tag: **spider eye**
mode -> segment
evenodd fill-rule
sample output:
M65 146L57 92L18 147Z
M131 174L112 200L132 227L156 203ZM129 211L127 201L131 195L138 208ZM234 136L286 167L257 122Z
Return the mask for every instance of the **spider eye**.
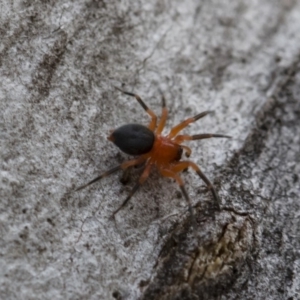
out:
M110 135L108 139L114 143L117 146L124 152L131 155L139 155L144 154L148 152L152 149L154 142L155 138L154 134L151 130L144 126L139 124L127 124L117 129Z

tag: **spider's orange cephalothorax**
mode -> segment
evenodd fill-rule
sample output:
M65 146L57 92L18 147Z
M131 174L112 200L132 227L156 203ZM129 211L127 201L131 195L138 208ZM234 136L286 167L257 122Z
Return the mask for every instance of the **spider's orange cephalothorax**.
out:
M178 161L181 159L182 153L183 152L182 147L178 144L174 143L170 138L160 135L156 135L154 143L152 148L149 153L146 154L145 157L149 158L149 163L151 164L155 164L158 168L162 168L167 166L174 162Z

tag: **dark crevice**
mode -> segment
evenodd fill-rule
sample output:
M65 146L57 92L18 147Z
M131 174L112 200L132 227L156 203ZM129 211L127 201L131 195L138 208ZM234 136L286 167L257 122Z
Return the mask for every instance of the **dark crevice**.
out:
M39 93L31 99L31 102L38 103L44 98L48 96L51 86L52 79L60 63L64 53L66 49L67 41L67 35L64 31L60 31L55 34L57 38L49 52L44 55L42 60L36 68L32 77L31 89L36 91Z

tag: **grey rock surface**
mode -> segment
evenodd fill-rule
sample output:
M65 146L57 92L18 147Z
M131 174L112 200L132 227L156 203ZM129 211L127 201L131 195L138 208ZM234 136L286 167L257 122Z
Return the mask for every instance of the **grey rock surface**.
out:
M296 0L232 1L66 1L2 1L0 12L0 290L0 299L300 299L299 206L300 184L299 180L300 162L300 38L300 2ZM189 142L193 152L190 159L198 164L217 189L221 202L219 210L205 186L191 170L183 175L195 212L198 227L196 234L192 229L187 207L176 183L153 173L141 189L116 216L115 221L110 220L111 213L122 204L141 171L132 169L127 185L120 183L121 174L115 174L81 191L74 189L128 158L106 139L111 129L130 122L148 124L149 118L135 100L118 92L114 85L138 93L159 116L161 109L159 89L164 92L169 110L169 117L165 132L184 119L206 110L215 110L214 114L191 125L184 132L193 134L210 132L232 135L232 140L216 139Z

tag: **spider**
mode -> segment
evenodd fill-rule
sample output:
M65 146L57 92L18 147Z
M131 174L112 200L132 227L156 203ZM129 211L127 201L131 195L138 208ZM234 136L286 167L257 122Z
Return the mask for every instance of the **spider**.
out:
M125 91L115 87L118 90L126 95L134 97L141 106L152 119L147 127L140 124L127 124L120 127L115 130L108 136L108 140L112 142L124 152L130 155L134 155L139 157L124 162L105 172L88 183L83 185L76 189L78 191L114 173L119 170L125 170L131 167L143 164L144 168L142 173L138 181L120 207L113 212L112 217L124 207L139 188L149 176L151 169L156 167L162 176L172 178L177 182L188 205L190 215L194 218L191 202L182 179L178 173L188 168L192 168L205 183L219 206L220 201L214 186L195 163L187 160L182 161L181 158L184 150L187 157L191 155L192 150L188 147L181 144L185 141L198 140L210 138L230 138L230 136L218 134L212 134L208 133L193 135L179 135L178 133L190 124L213 112L211 111L205 111L183 121L171 129L168 135L164 136L162 134L167 118L168 112L164 95L161 92L162 98L162 113L160 121L157 126L157 117L154 113L137 94Z

